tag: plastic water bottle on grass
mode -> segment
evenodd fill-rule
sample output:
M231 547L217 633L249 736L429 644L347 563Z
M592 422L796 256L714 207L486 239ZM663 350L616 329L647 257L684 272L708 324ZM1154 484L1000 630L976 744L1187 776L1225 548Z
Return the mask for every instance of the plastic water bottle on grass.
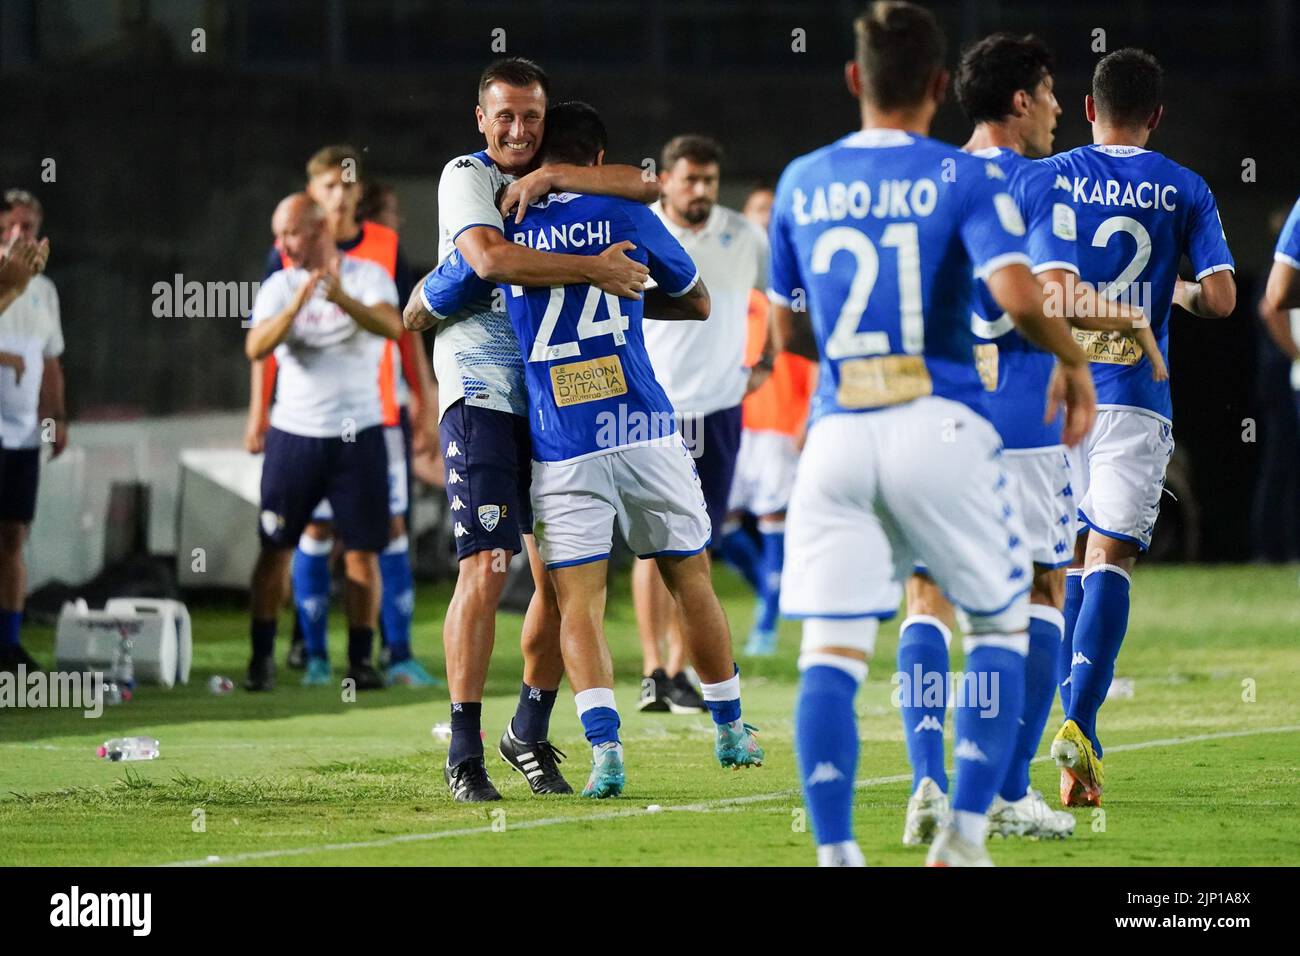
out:
M97 756L114 762L123 761L150 760L159 757L159 741L155 738L144 736L111 739L98 748Z

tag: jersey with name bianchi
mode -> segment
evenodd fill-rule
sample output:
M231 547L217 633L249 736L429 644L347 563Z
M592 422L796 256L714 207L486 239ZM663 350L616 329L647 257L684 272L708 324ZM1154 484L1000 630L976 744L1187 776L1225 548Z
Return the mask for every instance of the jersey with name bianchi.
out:
M1081 279L1096 286L1106 298L1143 308L1169 369L1168 331L1173 292L1181 257L1186 254L1198 281L1215 272L1234 269L1214 197L1202 177L1159 153L1133 146L1107 146L1092 144L1041 160L1069 190L1078 228L1077 248ZM1089 354L1099 407L1141 409L1170 422L1172 415L1170 383L1152 381L1150 363L1130 339L1110 341L1101 335L1077 335Z
M994 300L985 282L977 281L976 305L971 324L976 336L996 348L991 367L983 366L991 420L1008 449L1032 449L1061 445L1064 411L1048 422L1043 421L1048 386L1055 367L1055 357L1029 342L1014 326L1013 321ZM1059 269L1078 274L1075 215L1068 189L1049 169L1006 148L977 149L972 155L996 164L1006 175L1007 189L1019 208L1026 227L1026 247L1034 274Z
M971 323L976 279L1012 263L1028 264L1024 224L1001 167L929 138L897 130L875 129L857 132L791 162L778 183L771 222L771 295L777 303L809 313L820 354L820 372L809 421L827 414L873 412L932 394L961 402L988 418L985 394L975 364Z
M673 407L654 374L642 331L643 302L623 299L589 285L541 287L508 286L504 299L524 362L534 459L544 462L571 461L636 445L676 442L677 425ZM542 252L596 256L612 244L629 239L637 247L627 255L646 265L657 285L672 297L687 293L699 280L695 264L654 213L643 205L627 199L562 193L533 201L522 223L506 222L506 238ZM474 275L457 255L446 259L423 283L424 302L434 312L445 314L474 292Z

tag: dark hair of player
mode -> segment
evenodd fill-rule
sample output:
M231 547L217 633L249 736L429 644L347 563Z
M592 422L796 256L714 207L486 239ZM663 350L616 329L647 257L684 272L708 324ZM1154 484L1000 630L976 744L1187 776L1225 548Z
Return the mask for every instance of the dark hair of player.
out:
M345 161L352 161L351 171L357 181L363 181L360 152L355 148L344 143L324 146L311 156L306 165L307 178L344 166Z
M671 170L678 160L684 158L695 164L706 165L711 163L722 164L723 156L723 149L717 141L710 137L698 134L683 134L673 138L664 146L661 157L661 170Z
M1022 90L1032 96L1036 88L1043 79L1054 72L1054 58L1045 43L1034 35L1017 36L1000 31L971 44L963 53L954 80L955 94L964 112L972 123L997 122L1010 115L1015 92Z
M593 165L599 153L607 148L607 133L605 125L595 109L587 103L579 101L567 101L547 108L545 134L541 149L541 162L562 162L584 165Z
M924 97L927 85L943 64L947 42L931 11L914 4L892 0L877 0L855 20L854 27L856 45L855 58L862 80L862 97L878 109L900 109L918 105Z
M1107 55L1097 63L1092 79L1092 94L1099 117L1119 126L1142 125L1162 103L1163 69L1153 55L1135 48L1123 48Z
M495 82L501 82L513 87L526 88L535 84L540 85L543 94L549 95L549 80L545 71L534 61L521 57L508 57L495 60L485 68L480 77L478 87L478 96L480 104L488 87Z

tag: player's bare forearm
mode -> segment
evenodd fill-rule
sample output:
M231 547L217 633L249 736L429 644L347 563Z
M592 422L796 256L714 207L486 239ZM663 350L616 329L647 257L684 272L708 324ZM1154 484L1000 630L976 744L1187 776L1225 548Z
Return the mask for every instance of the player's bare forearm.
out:
M1009 315L1019 331L1034 344L1057 357L1062 364L1068 367L1086 367L1088 363L1086 355L1076 342L1063 318L1046 314L1043 288L1024 264L1012 264L999 269L986 278L986 283L997 304Z
M702 279L698 279L695 284L688 292L675 297L669 295L660 288L648 290L645 295L645 317L656 320L669 321L703 321L709 318L711 311L711 300L707 289Z
M345 294L340 294L337 304L360 326L367 331L385 338L397 340L405 330L402 319L395 306L388 303L376 303L372 305L365 305Z
M427 276L412 289L402 315L403 324L406 329L417 332L425 330L435 325L438 320L425 306L422 294L422 289Z
M56 358L47 358L44 362L38 405L38 414L41 419L51 418L58 422L66 420L64 376L60 361Z
M789 352L817 362L820 357L818 352L809 314L805 311L796 313L787 306L772 303L769 320L771 337L774 353Z
M618 164L585 166L557 163L544 167L550 174L552 191L562 191L616 196L648 204L657 201L660 196L660 185L655 177L647 175L641 167Z
M1300 347L1293 336L1288 312L1270 307L1269 300L1266 298L1259 303L1258 314L1270 337L1284 354L1293 361L1300 359Z
M1264 301L1270 310L1279 311L1300 308L1300 271L1288 263L1275 261L1272 266L1268 277Z
M1231 272L1225 270L1205 276L1201 281L1176 280L1173 302L1186 311L1201 318L1225 318L1231 315L1235 308L1236 298L1235 280Z
M495 283L528 286L590 284L621 297L639 299L649 273L646 266L627 257L626 253L634 249L634 244L626 240L615 243L596 256L581 256L537 251L525 245L507 241L500 231L486 227L474 227L464 231L455 239L457 250L480 278Z
M269 320L258 324L249 329L246 339L246 354L250 361L258 361L266 358L287 338L292 327L293 321L299 309L299 305L296 300Z

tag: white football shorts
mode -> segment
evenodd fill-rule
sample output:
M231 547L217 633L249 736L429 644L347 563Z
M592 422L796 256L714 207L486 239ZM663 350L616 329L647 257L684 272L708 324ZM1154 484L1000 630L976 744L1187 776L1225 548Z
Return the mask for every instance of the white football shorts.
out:
M743 511L758 516L783 512L788 506L799 457L793 437L782 432L745 429L742 434L733 483L728 504L728 511Z
M1030 561L1012 484L1003 466L1000 440L992 424L963 404L931 395L896 407L869 413L827 415L812 427L800 461L786 525L786 556L780 601L785 616L809 618L892 617L902 597L901 581L921 562L952 601L990 630L1013 632L1027 628L1027 593L1031 580Z
M1076 504L1073 490L1070 458L1064 445L1031 449L1004 449L1002 462L1016 489L1030 558L1037 565L1054 568L1067 566L1072 559L1077 530Z
M1143 411L1125 408L1103 408L1098 410L1095 424L1075 455L1074 489L1078 498L1078 517L1084 525L1112 538L1134 542L1144 551L1149 547L1164 487L1166 468L1174 450L1171 426L1162 419Z
M550 569L607 559L613 545L613 528L616 522L630 549L640 557L693 554L702 551L711 539L711 527L700 483L691 454L678 434L670 441L627 447L562 463L532 462L531 496L536 540L542 559Z

